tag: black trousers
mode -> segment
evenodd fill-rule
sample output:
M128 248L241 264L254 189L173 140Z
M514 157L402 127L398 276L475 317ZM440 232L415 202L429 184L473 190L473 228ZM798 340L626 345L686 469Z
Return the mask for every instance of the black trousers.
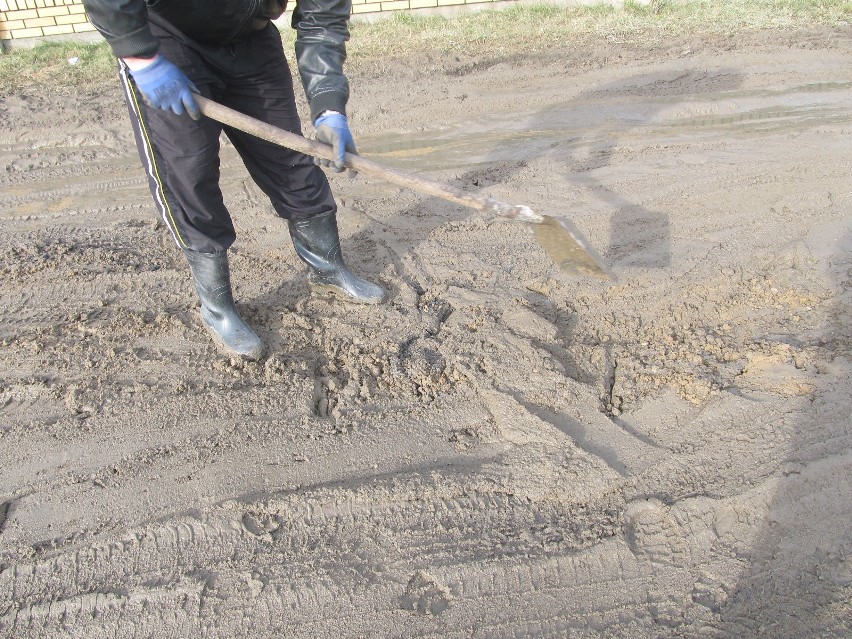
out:
M235 241L235 230L220 189L219 137L223 129L239 154L252 178L269 198L276 213L286 219L301 220L337 210L326 176L310 157L238 131L205 117L199 121L147 106L124 65L120 64L120 72L141 160L147 171L151 190L160 213L179 247L206 253L226 251ZM224 46L202 44L189 39L157 16L150 15L151 30L161 41L160 54L178 66L206 97L278 127L301 134L292 81L277 28L272 24L240 41Z

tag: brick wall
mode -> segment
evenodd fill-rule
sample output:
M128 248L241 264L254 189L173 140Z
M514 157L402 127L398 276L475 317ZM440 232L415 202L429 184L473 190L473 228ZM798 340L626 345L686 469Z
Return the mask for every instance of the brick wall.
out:
M498 0L390 0L386 1L366 0L352 0L353 4L353 14L358 14L390 11L424 9L471 4L480 4L484 2L495 1Z
M57 36L94 31L94 27L88 22L82 3L78 0L0 0L0 40L8 40Z
M88 22L81 0L0 0L0 39L13 47L16 40L23 42L58 36L95 32L94 27ZM401 10L435 9L468 4L481 4L500 0L353 0L353 14L373 14Z

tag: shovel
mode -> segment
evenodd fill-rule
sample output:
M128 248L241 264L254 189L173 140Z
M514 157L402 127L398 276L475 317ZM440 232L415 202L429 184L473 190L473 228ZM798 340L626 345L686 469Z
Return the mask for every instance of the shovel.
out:
M532 225L535 238L546 253L562 270L571 275L585 275L615 280L614 275L572 222L560 218L536 213L525 205L512 205L484 196L468 192L386 167L360 156L347 153L344 162L346 167L369 176L383 179L389 182L493 215L514 220ZM196 94L195 98L203 114L225 125L287 148L321 159L334 160L332 147L263 122Z

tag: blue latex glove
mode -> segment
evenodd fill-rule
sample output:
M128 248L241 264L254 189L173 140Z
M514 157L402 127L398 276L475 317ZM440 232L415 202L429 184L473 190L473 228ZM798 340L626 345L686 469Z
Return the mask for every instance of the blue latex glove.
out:
M178 67L160 55L153 63L141 69L129 71L147 103L153 107L172 112L179 115L186 111L192 119L199 120L201 116L200 110L192 93L198 91L194 85Z
M330 168L339 173L346 169L344 162L345 153L358 154L352 134L349 128L347 117L340 113L328 111L321 115L315 122L316 139L332 146L335 160L331 161L317 158L314 163Z

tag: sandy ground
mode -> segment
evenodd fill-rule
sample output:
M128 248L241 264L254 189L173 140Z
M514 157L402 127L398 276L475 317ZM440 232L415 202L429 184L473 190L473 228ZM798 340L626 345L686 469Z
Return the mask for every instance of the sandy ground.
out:
M346 255L354 269L387 285L392 298L378 309L311 299L284 226L226 145L222 183L240 235L231 260L240 309L272 347L266 361L248 365L218 354L201 326L185 261L156 217L116 83L100 91L34 90L0 96L0 363L0 637L444 637L849 637L852 631L852 363L850 301L852 230L852 40L848 30L686 40L640 47L603 43L525 56L434 55L351 67L353 125L363 154L388 165L573 220L615 269L619 283L565 277L552 266L525 224L498 219L369 179L334 176Z

